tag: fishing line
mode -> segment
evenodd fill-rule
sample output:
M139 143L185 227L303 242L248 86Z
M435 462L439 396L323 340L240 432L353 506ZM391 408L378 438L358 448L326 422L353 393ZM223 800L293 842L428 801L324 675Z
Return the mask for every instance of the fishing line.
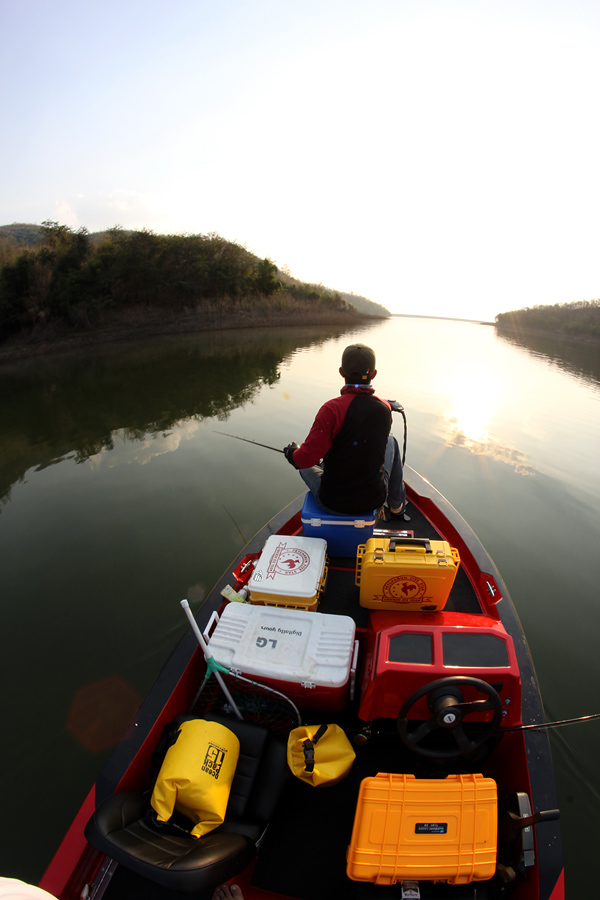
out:
M240 673L233 670L229 669L226 675L231 679L250 685L262 693L262 691L276 696L288 704L294 711L297 721L298 726L302 725L302 720L299 709L289 696L263 683L260 683L248 678Z
M248 541L235 520L224 504L222 504L223 508L232 521L245 544L249 542Z
M538 730L547 729L556 727L560 727L572 724L589 721L596 719L600 719L600 713L570 719L566 719L553 722L509 727L501 730L509 732L510 731Z

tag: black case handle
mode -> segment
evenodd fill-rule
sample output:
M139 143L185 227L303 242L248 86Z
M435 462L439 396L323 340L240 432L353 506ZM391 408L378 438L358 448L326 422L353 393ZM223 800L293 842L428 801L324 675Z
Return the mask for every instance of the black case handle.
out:
M422 538L408 538L396 538L390 539L389 548L390 552L395 552L398 545L406 545L424 547L427 554L432 552L430 539Z

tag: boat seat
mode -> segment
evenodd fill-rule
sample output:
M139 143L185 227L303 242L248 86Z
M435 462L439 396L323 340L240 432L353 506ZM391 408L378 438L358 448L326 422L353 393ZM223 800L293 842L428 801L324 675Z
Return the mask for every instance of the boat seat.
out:
M244 869L256 855L261 838L270 820L285 781L289 776L285 743L263 727L250 722L212 715L205 717L223 724L236 734L240 742L240 754L230 792L226 815L221 826L198 839L171 828L157 828L150 815L150 792L142 793L127 791L114 794L100 804L86 826L85 835L89 843L128 869L166 888L188 892L208 891L229 880Z

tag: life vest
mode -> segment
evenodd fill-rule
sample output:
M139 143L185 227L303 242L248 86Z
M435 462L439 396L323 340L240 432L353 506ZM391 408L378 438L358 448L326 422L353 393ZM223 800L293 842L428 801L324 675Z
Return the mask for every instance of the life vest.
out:
M287 747L287 759L289 767L295 776L311 785L319 787L333 785L340 781L348 774L355 758L355 753L344 731L339 725L303 726L290 731Z
M348 514L372 511L384 503L386 496L384 473L385 452L392 421L389 404L367 391L355 393L349 390L353 396L345 415L343 423L323 459L323 473L319 490L319 498L326 507L341 513Z
M239 741L236 735L222 724L199 719L186 721L180 726L175 743L168 749L158 775L151 798L151 805L159 822L168 822L176 809L195 824L190 834L195 837L200 837L218 827L224 820L231 787L239 755Z

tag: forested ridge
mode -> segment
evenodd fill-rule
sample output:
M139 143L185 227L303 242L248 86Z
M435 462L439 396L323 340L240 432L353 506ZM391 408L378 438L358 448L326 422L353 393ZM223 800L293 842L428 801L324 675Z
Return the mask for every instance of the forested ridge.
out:
M302 313L319 321L332 314L388 316L389 311L367 299L295 279L268 258L260 259L242 246L216 235L159 235L147 230L126 231L119 227L91 235L84 227L77 230L50 220L40 226L21 224L0 227L0 340L45 329L54 323L74 329L85 329L120 312L134 309L142 322L144 310L161 311L172 317L192 311L204 314L207 321L226 320L228 315L254 320L261 316L267 325L270 317Z
M568 337L585 338L600 340L600 299L595 299L590 301L577 301L568 303L549 305L537 305L499 314L495 318L496 327L501 331L516 332L545 332Z

